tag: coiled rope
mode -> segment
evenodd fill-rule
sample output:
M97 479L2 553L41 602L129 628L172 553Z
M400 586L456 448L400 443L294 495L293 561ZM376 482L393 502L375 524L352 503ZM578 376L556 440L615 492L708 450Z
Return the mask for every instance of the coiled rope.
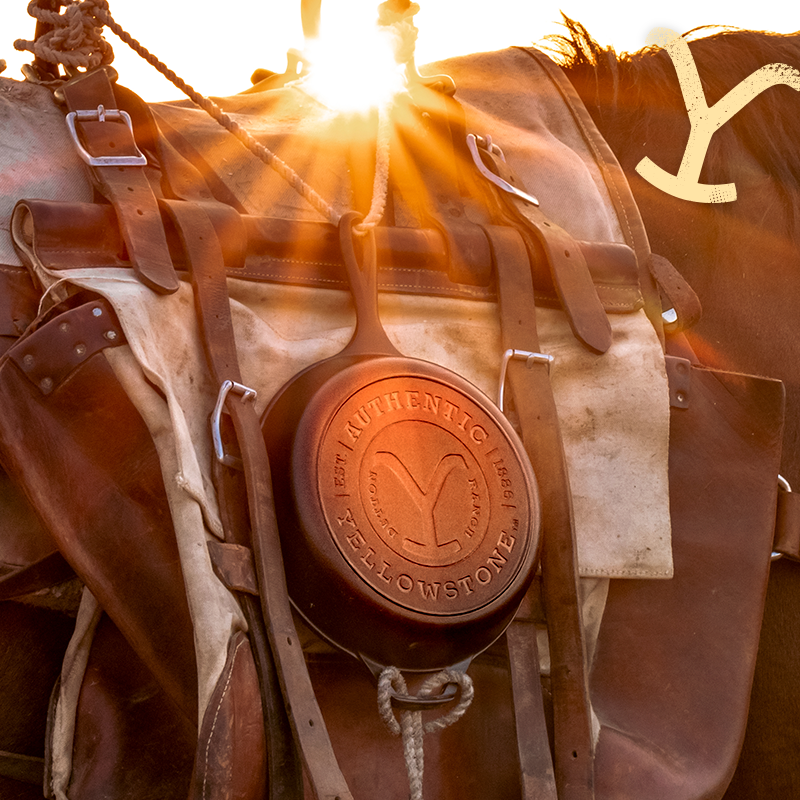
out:
M72 0L63 4L65 13L40 8L36 0L31 0L28 7L29 15L53 28L35 41L18 40L13 44L17 50L29 51L46 62L63 65L70 70L80 68L91 69L113 62L113 49L102 37L102 26L107 27L146 61L226 130L238 139L249 151L272 169L319 213L332 224L338 225L342 215L276 154L257 140L218 106L187 83L119 25L111 15L107 0ZM379 109L376 154L376 166L371 207L364 220L353 229L361 236L378 224L384 213L388 191L389 149L391 132L389 103ZM401 1L382 3L380 24L391 26L396 33L395 56L407 61L413 58L416 30L409 18L420 9L418 4Z
M405 680L397 667L387 667L382 671L378 681L378 705L380 716L392 734L402 737L410 790L410 800L423 800L423 784L424 760L423 739L425 734L444 729L462 717L471 703L474 695L473 681L466 673L453 669L444 670L427 678L418 692L418 697L431 697L439 693L448 684L457 684L461 690L458 704L448 713L423 724L421 711L402 711L398 722L391 703L392 694L407 695L408 691Z
M103 23L98 18L98 13L107 3L103 0L87 0L65 3L64 13L39 7L38 0L31 0L27 8L28 14L39 22L52 27L35 41L19 40L14 41L15 50L32 52L35 56L49 63L64 65L68 69L86 68L93 69L113 61L114 56L112 47L102 36Z

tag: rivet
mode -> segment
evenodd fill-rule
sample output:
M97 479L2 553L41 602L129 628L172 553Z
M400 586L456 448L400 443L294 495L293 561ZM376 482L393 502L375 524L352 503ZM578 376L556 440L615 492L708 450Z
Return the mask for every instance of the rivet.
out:
M685 402L686 398L685 392L679 391L676 394L676 400L681 403Z
M32 367L34 363L34 359L33 355L29 354L28 354L23 357L23 362L26 367Z
M75 346L75 351L77 355L82 356L86 353L86 345L81 343Z
M103 334L105 338L110 341L114 341L116 340L118 335L116 331L112 330L107 331Z
M93 316L97 317L101 316L103 312L101 308L97 307L93 307L92 312Z
M69 331L71 325L67 322L61 322L59 325L59 330L65 333Z
M53 386L53 379L46 377L40 382L40 386L42 390L46 392L51 390Z

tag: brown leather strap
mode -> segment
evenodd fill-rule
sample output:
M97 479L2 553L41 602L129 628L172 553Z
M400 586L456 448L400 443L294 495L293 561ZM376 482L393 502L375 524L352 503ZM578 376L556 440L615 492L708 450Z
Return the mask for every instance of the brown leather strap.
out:
M800 494L795 492L779 491L777 501L777 511L773 551L795 561L800 561Z
M557 414L546 363L534 363L529 366L520 360L509 361L506 379L515 400L524 444L534 470L541 494L543 530L542 573L550 646L554 717L554 747L556 784L560 800L588 800L593 797L593 739L585 660L585 646L580 612L576 551L571 496ZM519 233L511 228L486 226L497 269L503 348L539 352L532 284L526 247Z
M510 192L498 191L498 195L512 212L515 219L520 220L533 235L545 253L558 298L566 314L574 334L587 348L597 353L604 353L610 346L612 337L610 324L600 300L581 247L568 232L547 218L540 208ZM502 177L507 168L499 157L487 150L480 150L483 162ZM520 180L507 174L505 178L519 187Z
M702 306L697 295L688 283L675 268L669 260L662 256L652 253L649 260L650 271L661 291L676 314L676 321L665 323L665 330L670 334L684 331L694 326L700 319L702 315Z
M245 475L252 533L252 545L264 617L294 735L303 759L309 781L318 800L349 800L351 795L335 758L323 719L314 695L300 643L291 614L286 585L274 504L269 461L258 418L250 400L231 392L226 403L236 434ZM222 252L209 217L199 205L178 201L162 201L177 228L191 269L196 300L207 357L215 382L220 386L226 381L241 382L228 296Z
M0 576L0 602L20 597L30 593L46 589L75 577L75 573L57 549L47 555L32 563Z
M141 166L90 165L89 170L96 187L114 206L128 253L136 274L145 285L159 293L172 293L178 289L179 283L169 253L157 201L146 175ZM91 157L134 156L138 151L132 132L123 119L111 119L113 113L118 111L113 91L106 72L100 68L65 83L62 89L69 111L75 113L74 123L78 142ZM106 119L81 119L79 112L99 111L101 106Z
M44 786L45 762L42 758L12 753L0 750L0 775L20 782L42 786Z
M541 686L539 678L539 659L535 621L530 610L532 604L529 593L506 632L520 770L522 800L558 800Z
M555 88L563 98L588 147L591 151L601 172L627 244L635 251L640 268L640 285L645 304L645 312L659 334L663 339L661 308L656 284L646 266L650 252L649 243L643 221L623 170L607 142L598 129L575 89L561 68L545 54L533 48L519 48L535 61L547 74Z

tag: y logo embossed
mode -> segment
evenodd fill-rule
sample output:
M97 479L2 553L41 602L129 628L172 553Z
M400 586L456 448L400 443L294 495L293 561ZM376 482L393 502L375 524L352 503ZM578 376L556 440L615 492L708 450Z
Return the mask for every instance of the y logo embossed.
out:
M699 176L713 133L759 94L771 86L784 84L800 92L800 70L785 64L773 63L760 68L732 89L711 108L707 105L697 68L686 40L677 36L667 41L671 30L659 28L651 31L648 40L663 46L669 54L676 71L691 125L690 135L677 175L671 175L646 156L636 167L636 171L646 180L666 193L685 200L704 203L719 203L735 201L737 194L735 184L699 184Z
M456 467L467 467L466 455L459 453L447 453L440 458L424 490L406 465L395 453L382 450L373 455L373 466L386 468L399 484L417 515L419 527L409 536L404 537L392 548L401 547L406 557L433 565L453 564L461 555L464 547L454 531L448 531L443 537L437 529L435 513L449 477ZM367 484L371 499L377 492L378 469L369 469L369 478L371 482ZM377 505L373 510L378 516L380 509ZM471 536L472 532L465 527L466 534ZM393 532L396 528L390 527L389 532Z
M320 450L320 500L336 545L353 570L376 591L397 605L430 614L451 615L471 612L485 606L511 586L526 552L522 540L530 503L525 476L510 440L479 405L443 382L421 376L387 376L378 386L370 384L350 395L333 416ZM335 492L326 492L332 478Z

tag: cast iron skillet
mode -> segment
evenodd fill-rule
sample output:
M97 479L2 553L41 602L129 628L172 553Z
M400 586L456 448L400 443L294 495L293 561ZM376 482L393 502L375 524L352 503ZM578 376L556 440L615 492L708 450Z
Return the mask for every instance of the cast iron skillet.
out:
M278 391L261 424L270 456L289 593L294 606L311 627L339 647L376 664L423 672L459 663L489 646L509 624L531 580L539 543L539 502L535 479L520 440L497 407L472 384L438 365L400 355L379 322L374 235L358 240L352 229L360 217L352 211L342 218L338 234L356 309L356 328L348 345L339 353L302 371Z

